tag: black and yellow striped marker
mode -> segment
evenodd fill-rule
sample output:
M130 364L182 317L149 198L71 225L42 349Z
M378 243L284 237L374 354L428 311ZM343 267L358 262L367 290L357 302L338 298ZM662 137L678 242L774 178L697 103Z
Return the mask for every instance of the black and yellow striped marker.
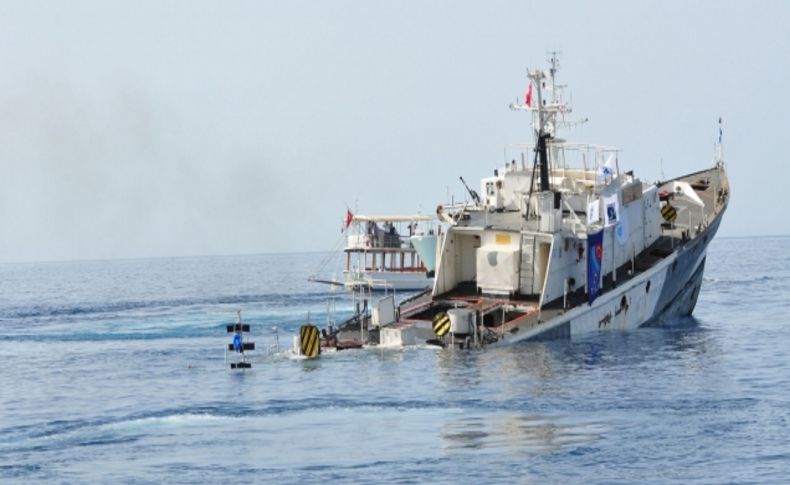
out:
M433 323L432 328L435 334L440 337L446 335L450 329L450 319L448 315L444 312L440 312L435 315L433 319Z
M661 209L661 213L663 217L667 222L674 223L677 217L677 213L674 207L668 204Z
M318 328L312 325L304 325L300 327L300 348L302 355L303 355L309 358L314 358L320 356L320 340Z

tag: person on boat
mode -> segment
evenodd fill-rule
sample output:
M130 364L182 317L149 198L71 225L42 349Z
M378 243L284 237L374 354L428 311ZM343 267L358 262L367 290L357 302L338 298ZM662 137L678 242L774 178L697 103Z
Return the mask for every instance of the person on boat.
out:
M381 235L381 231L378 226L375 222L372 222L372 246L374 247L378 247L379 245L379 239Z
M397 231L394 224L390 221L386 221L383 226L383 230L380 241L382 247L386 247L390 248L399 246L399 240Z

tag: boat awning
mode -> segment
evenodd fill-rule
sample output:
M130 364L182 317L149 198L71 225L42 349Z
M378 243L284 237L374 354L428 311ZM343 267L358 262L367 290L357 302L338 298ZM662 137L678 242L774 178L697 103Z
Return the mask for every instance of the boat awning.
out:
M351 222L373 222L377 223L392 222L410 222L429 221L433 220L433 216L423 215L418 214L416 215L354 215Z

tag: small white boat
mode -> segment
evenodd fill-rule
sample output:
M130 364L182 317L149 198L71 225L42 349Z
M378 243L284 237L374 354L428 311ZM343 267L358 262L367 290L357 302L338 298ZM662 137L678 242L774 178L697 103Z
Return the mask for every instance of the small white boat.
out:
M441 226L429 215L354 215L349 211L345 226L344 239L345 241L343 279L319 277L317 273L310 277L310 281L341 286L351 290L361 287L381 291L398 290L402 291L415 290L423 290L433 286L437 237L436 231L441 233Z

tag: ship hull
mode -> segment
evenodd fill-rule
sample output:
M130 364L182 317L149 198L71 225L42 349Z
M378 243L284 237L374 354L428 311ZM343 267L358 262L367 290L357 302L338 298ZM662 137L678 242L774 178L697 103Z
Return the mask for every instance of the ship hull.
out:
M527 340L544 340L569 337L609 330L628 330L651 324L657 324L682 316L690 315L695 307L702 283L708 243L713 239L721 220L721 213L715 221L704 231L692 240L681 246L654 267L600 296L590 305L582 305L530 328L521 328L511 332L496 344L510 344Z

